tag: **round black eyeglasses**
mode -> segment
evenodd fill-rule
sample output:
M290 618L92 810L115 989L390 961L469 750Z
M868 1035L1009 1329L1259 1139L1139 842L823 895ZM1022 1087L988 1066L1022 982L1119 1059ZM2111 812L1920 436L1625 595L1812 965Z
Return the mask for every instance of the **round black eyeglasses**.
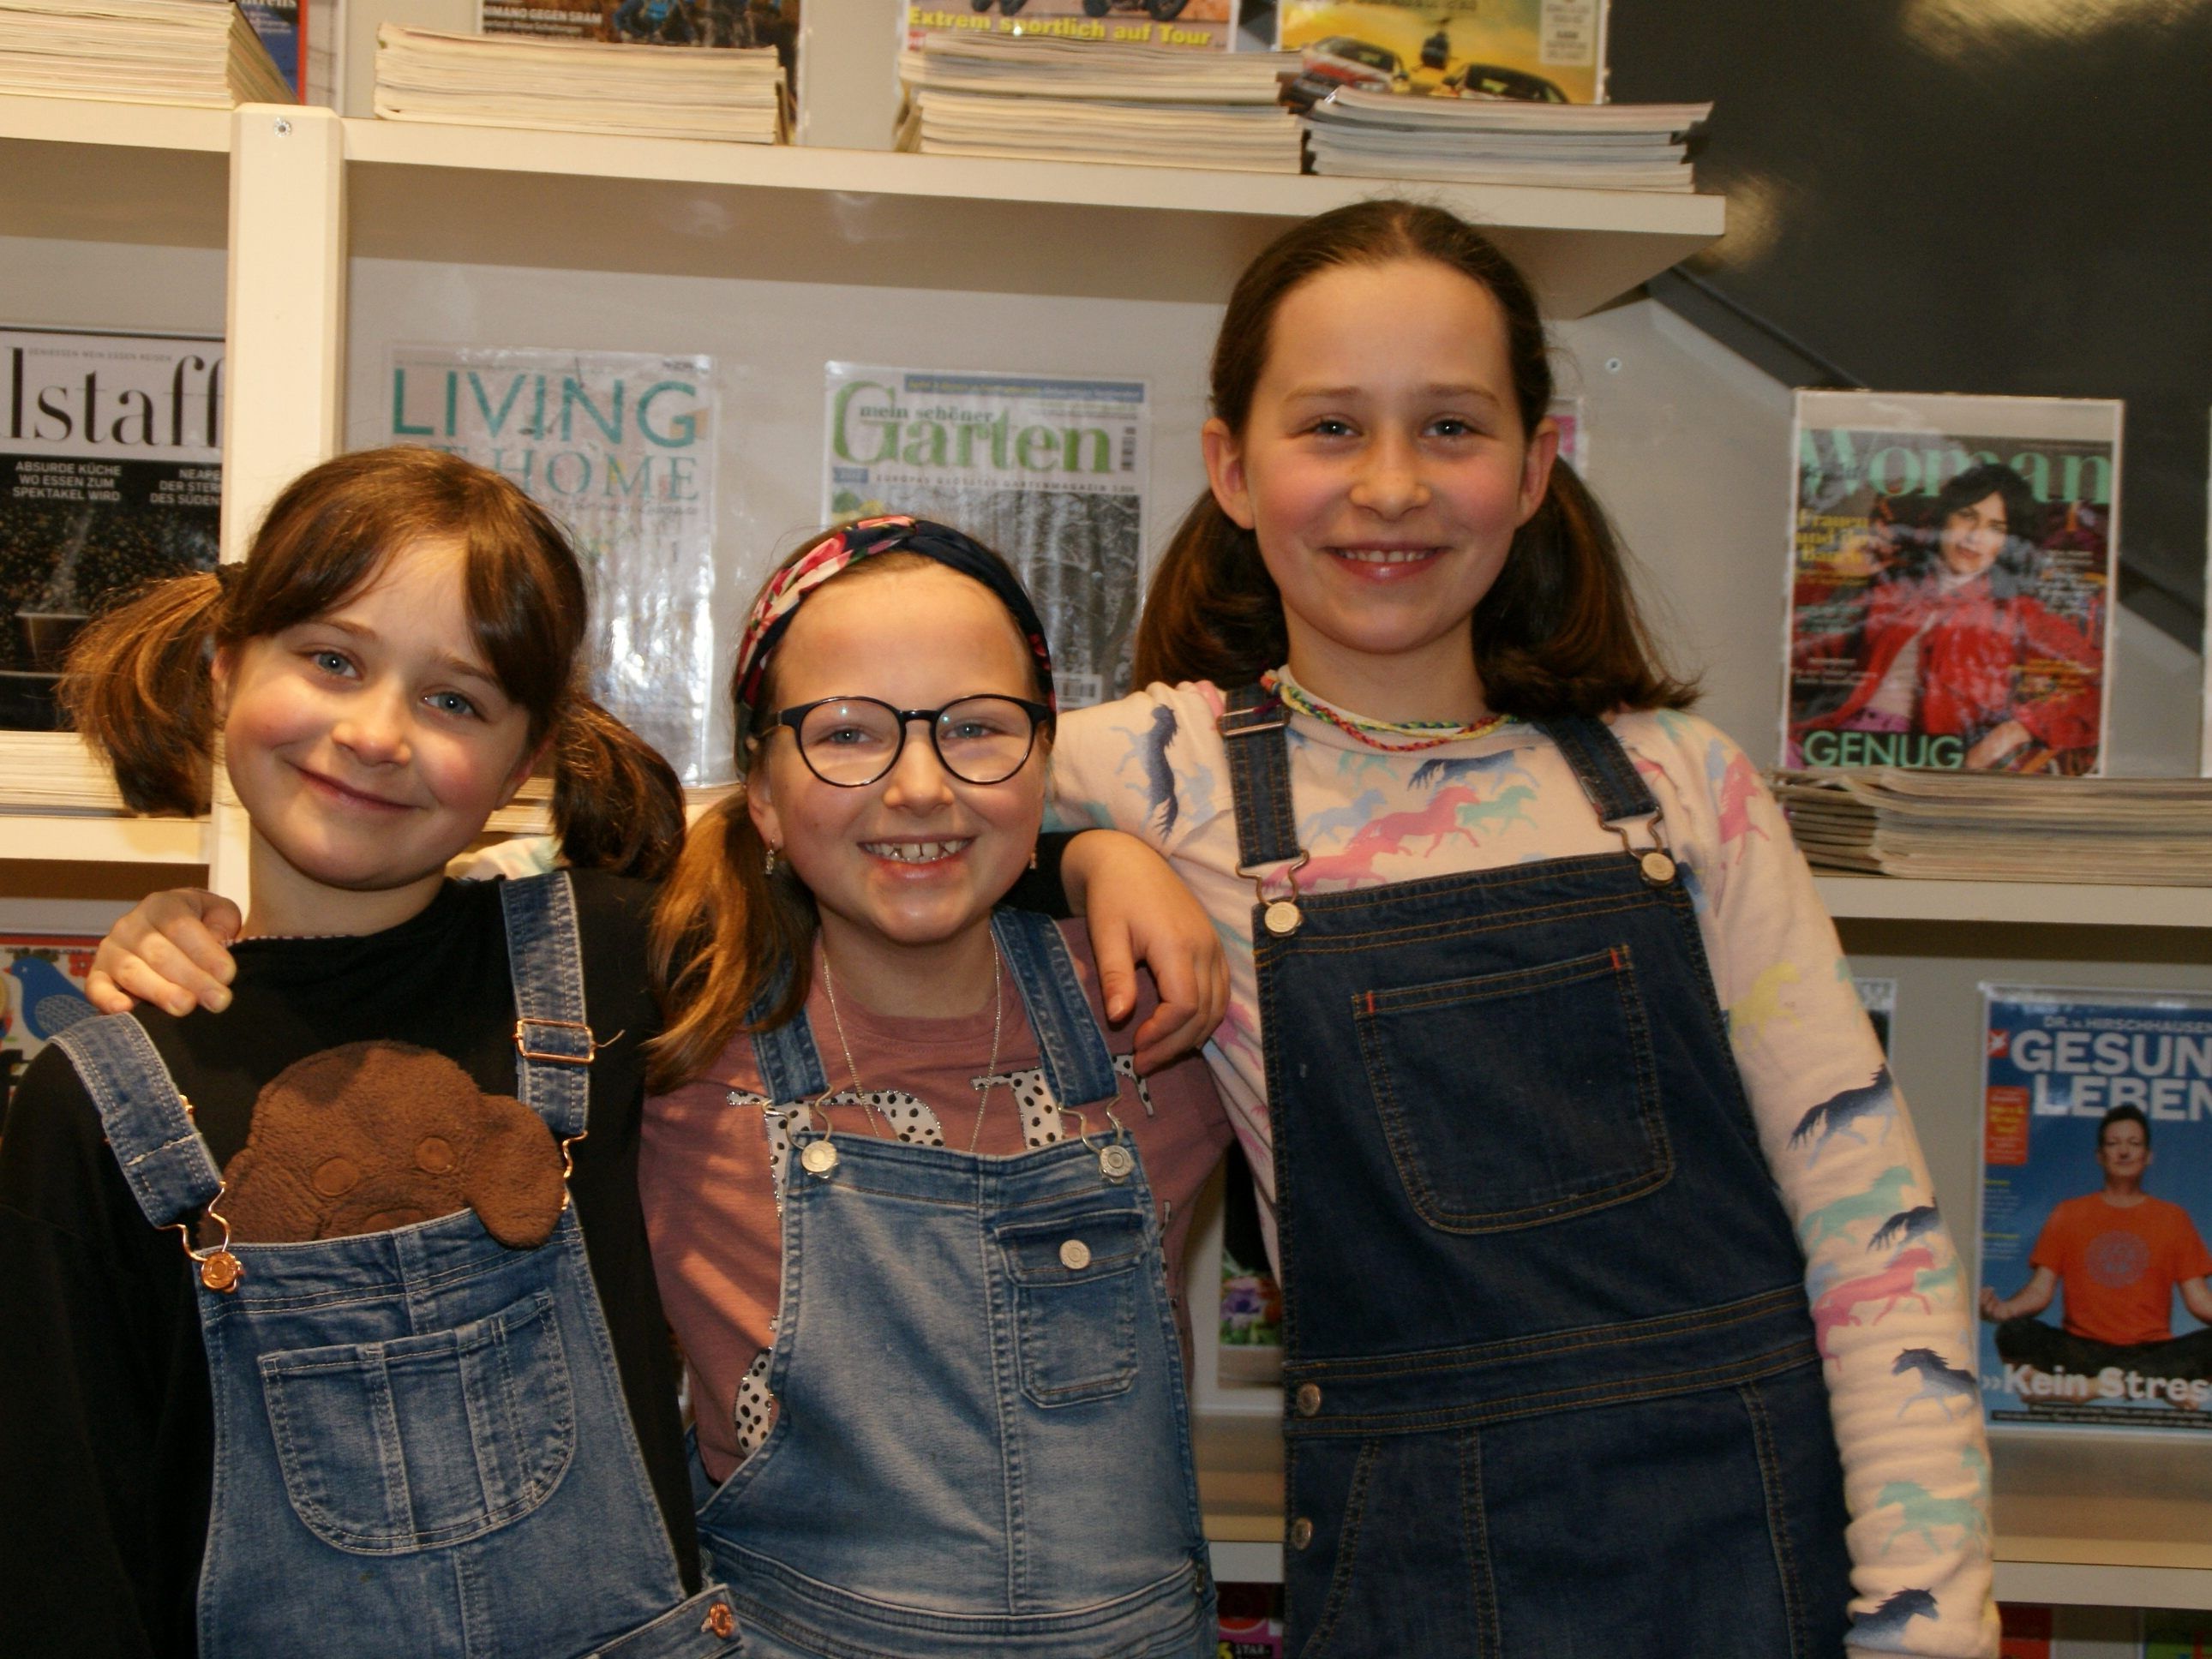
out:
M780 711L773 716L771 726L790 727L797 738L800 757L816 777L832 786L859 788L888 775L902 751L909 722L927 721L938 759L951 776L976 786L1001 783L1020 770L1035 746L1036 731L1053 723L1053 710L1043 703L995 694L963 697L936 709L899 709L874 697L832 696Z

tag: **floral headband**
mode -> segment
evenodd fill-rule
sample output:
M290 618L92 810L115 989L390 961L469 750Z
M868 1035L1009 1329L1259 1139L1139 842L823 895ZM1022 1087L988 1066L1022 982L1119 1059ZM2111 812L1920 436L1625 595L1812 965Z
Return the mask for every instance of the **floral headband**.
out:
M980 582L1004 605L1015 621L1036 665L1047 703L1054 706L1050 656L1043 626L1026 591L1002 559L958 530L927 520L897 515L858 520L825 538L775 575L754 604L740 639L733 676L738 744L742 748L753 725L768 661L806 595L864 557L896 551L915 553Z

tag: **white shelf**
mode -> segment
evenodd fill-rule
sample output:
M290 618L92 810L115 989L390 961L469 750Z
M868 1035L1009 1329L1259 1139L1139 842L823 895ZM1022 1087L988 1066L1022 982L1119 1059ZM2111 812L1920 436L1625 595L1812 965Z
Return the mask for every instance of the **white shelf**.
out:
M2212 928L2212 887L2173 887L2030 882L1978 882L1910 879L1874 875L1820 873L1814 878L1820 897L1833 918L2063 926Z
M2212 1538L2204 1534L2203 1495L2212 1475L2212 1434L2173 1440L2126 1434L2057 1435L2000 1431L1994 1438L1996 1595L2002 1600L2088 1606L2212 1608ZM1274 1418L1201 1412L1194 1415L1194 1438L1204 1524L1219 1578L1226 1582L1280 1582L1283 1519L1281 1439Z
M1036 294L1221 302L1242 264L1287 222L1368 197L1402 194L1435 201L1485 225L1529 275L1551 315L1581 316L1705 246L1724 228L1720 197L1218 173L1188 168L979 159L358 120L344 122L351 247L356 255L435 261Z
M0 811L0 860L199 866L205 863L205 818L117 817Z

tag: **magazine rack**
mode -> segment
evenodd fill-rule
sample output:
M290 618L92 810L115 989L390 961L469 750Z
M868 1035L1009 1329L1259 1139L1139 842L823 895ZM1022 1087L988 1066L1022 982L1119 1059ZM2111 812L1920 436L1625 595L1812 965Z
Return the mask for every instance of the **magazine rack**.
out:
M726 425L746 452L719 524L726 545L760 562L816 520L822 363L834 358L1146 374L1157 390L1155 491L1164 503L1195 495L1203 365L1230 278L1287 221L1387 188L1358 180L726 145L342 120L327 111L258 106L233 112L0 97L0 317L19 324L227 332L231 409L223 476L223 549L231 558L282 481L379 427L381 354L401 341L715 352L730 382ZM1820 885L1861 969L1909 981L1899 1017L1900 1060L1942 1193L1971 1192L1976 1137L1971 1032L1978 978L2212 982L2212 893L1825 878ZM2081 1453L2005 1443L1998 1467L1999 1592L2013 1598L2118 1605L2212 1606L2211 1447L2102 1441ZM1723 224L1717 198L1622 192L1407 185L1482 222L1530 273L1554 319L1581 319L1714 240ZM241 823L233 805L201 822L9 811L6 790L21 757L75 739L0 733L0 893L133 892L193 877L242 893ZM1224 1397L1202 1355L1200 1445L1210 1531L1224 1578L1279 1574L1279 1408L1264 1389ZM1675 460L1638 460L1625 432L1610 454L1644 466L1618 501L1640 544L1665 539L1635 524L1691 526L1670 586L1780 595L1780 553L1748 535L1703 534L1711 478L1681 489ZM1772 668L1762 642L1755 671L1713 676L1719 723L1747 737L1771 728ZM1715 358L1711 374L1748 385L1749 369ZM1692 399L1708 389L1682 383L1649 395ZM1200 1330L1215 1298L1193 1285Z

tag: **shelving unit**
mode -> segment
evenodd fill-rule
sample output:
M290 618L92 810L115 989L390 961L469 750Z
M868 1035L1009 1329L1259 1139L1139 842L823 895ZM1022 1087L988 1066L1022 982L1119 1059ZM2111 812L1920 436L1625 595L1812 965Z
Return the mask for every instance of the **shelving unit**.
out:
M202 302L142 274L224 253L230 412L224 479L224 550L231 557L281 482L348 443L374 441L374 356L398 339L641 349L712 349L773 412L733 408L756 477L778 481L723 515L732 544L759 555L812 517L819 408L794 404L825 357L966 361L981 367L1133 367L1160 385L1154 483L1164 503L1197 482L1189 439L1201 416L1195 373L1234 271L1288 221L1392 187L1370 181L744 146L341 119L328 112L254 106L228 113L91 101L0 96L0 240L38 256L0 270L0 316L22 306L23 283L67 285L22 322L212 329ZM2212 890L1927 882L1824 875L1818 884L1861 968L1922 986L1899 1013L1902 1060L1942 1192L1969 1191L1975 1148L1969 1009L1977 977L2212 980ZM2002 1436L1996 1478L2000 1595L2083 1604L2212 1606L2212 1447L2107 1436L2063 1442ZM1724 222L1718 198L1415 184L1402 188L1482 222L1529 274L1553 320L1582 319L1716 239ZM8 811L10 745L75 739L0 738L0 884L33 863L143 868L163 885L185 864L234 893L243 885L235 811L202 823ZM1197 1435L1208 1533L1224 1579L1280 1577L1280 1446L1263 1408L1201 1413ZM1761 546L1730 555L1731 575L1774 568ZM1675 514L1681 495L1673 458L1650 470ZM1638 465L1626 434L1599 434L1608 455ZM1632 355L1619 395L1638 396ZM1709 539L1683 558L1712 562Z
M227 250L228 412L224 469L223 556L239 557L250 527L284 480L343 447L351 272L364 262L800 284L853 285L1122 302L1217 303L1242 263L1285 222L1384 189L1362 181L1085 164L994 161L341 119L328 110L248 106L231 113L116 102L0 96L0 235L60 244L155 246ZM1437 185L1410 187L1489 226L1526 268L1553 316L1585 313L1710 242L1723 226L1719 198ZM94 817L8 812L0 781L0 859L204 864L218 890L242 890L241 829L219 805L207 826L124 827ZM118 325L129 319L127 282L88 295ZM20 745L71 740L0 737L0 764Z
M2155 928L2212 929L2212 887L2166 887L2059 882L1975 882L1904 879L1879 876L1821 874L1815 884L1831 915L1839 921L1878 921L2007 924L2046 927L2093 926Z

